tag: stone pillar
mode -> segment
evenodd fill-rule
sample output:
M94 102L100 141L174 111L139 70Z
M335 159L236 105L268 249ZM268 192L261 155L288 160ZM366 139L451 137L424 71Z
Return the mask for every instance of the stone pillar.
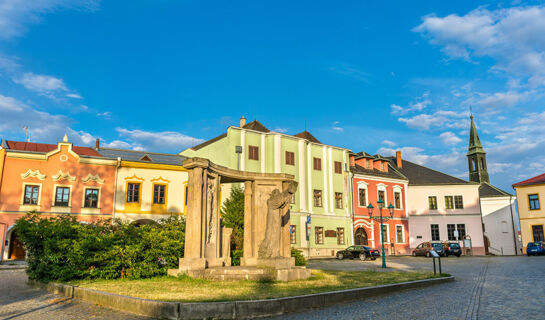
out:
M244 190L244 227L243 252L243 256L241 259L241 265L246 266L248 262L252 265L250 261L254 258L254 243L253 220L254 187L255 183L251 181L246 181L244 184L245 189Z

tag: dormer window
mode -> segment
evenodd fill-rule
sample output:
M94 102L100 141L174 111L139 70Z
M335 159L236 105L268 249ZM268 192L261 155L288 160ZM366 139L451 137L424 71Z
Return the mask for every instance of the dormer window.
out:
M385 170L384 163L385 162L382 162L380 163L381 171L384 171Z

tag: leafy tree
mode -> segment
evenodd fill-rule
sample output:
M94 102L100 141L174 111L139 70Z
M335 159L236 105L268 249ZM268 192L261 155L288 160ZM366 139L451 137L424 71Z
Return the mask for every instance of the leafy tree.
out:
M234 185L231 189L229 198L225 200L222 206L221 212L224 226L233 229L233 232L231 240L235 250L243 250L244 226L244 192L241 187Z

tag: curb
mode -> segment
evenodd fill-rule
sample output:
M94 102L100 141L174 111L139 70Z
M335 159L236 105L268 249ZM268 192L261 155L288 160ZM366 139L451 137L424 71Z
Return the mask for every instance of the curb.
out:
M69 285L54 283L45 284L29 280L29 285L57 294L82 300L125 312L162 319L201 319L205 318L224 319L242 319L280 315L286 313L299 312L317 308L364 299L379 295L455 281L454 276L449 277L421 280L371 287L351 289L298 296L261 300L194 303L185 303L158 301L132 297L115 294Z

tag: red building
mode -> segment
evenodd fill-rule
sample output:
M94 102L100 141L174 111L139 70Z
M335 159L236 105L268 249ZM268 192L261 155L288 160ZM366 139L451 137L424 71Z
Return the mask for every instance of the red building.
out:
M390 164L390 159L384 158L379 155L370 155L364 152L350 155L350 162L352 175L354 210L353 219L354 231L354 245L366 245L372 248L381 249L381 242L380 223L369 218L368 204L372 204L374 208L373 215L379 216L378 200L382 198L387 208L391 203L394 207L394 216L384 223L385 245L385 251L387 255L400 254L410 254L409 241L408 218L406 212L406 194L408 179ZM389 217L389 209L383 208L382 214Z

